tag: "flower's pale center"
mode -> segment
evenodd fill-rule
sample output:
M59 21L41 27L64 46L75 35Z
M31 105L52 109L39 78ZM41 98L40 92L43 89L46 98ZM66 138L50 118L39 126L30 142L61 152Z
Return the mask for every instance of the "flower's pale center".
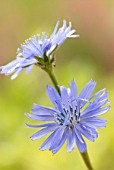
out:
M57 120L60 125L65 125L71 127L72 127L77 123L80 121L80 112L77 107L77 106L74 108L73 109L70 105L68 109L64 108L63 107L63 112L58 114L57 115Z

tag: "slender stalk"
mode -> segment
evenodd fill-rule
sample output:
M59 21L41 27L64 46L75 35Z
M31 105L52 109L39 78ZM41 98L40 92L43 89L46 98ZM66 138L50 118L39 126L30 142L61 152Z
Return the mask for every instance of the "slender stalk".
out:
M53 71L51 71L48 69L46 70L45 70L48 74L51 80L57 91L61 96L60 91L60 90L58 86L58 83L53 73Z
M94 170L91 164L87 151L82 153L81 154L81 155L88 169L89 170Z

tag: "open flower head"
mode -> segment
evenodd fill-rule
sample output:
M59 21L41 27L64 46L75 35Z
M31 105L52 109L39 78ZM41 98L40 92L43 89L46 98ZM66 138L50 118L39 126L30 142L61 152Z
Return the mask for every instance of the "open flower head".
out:
M1 67L1 74L9 75L12 74L14 75L10 78L12 79L16 78L23 70L25 67L27 71L28 74L30 72L33 65L36 64L40 64L40 66L43 65L48 64L53 62L53 54L56 49L62 44L63 44L66 39L69 38L75 38L80 36L75 34L73 34L77 31L74 29L72 29L72 26L70 21L68 27L66 21L67 20L63 20L63 25L61 28L57 28L59 27L59 20L57 23L55 27L53 32L49 38L46 33L43 33L41 37L39 34L34 36L33 37L26 40L25 43L21 44L21 47L17 49L17 55L15 60L6 65Z
M106 120L103 118L99 118L98 116L103 114L107 112L110 108L108 100L108 94L106 90L106 89L101 90L93 95L92 94L93 91L96 85L96 83L92 80L86 84L79 95L77 93L77 89L75 81L74 82L74 78L68 88L64 87L66 86L60 86L60 90L61 94L60 96L53 87L49 85L47 87L47 93L50 99L54 106L54 108L49 108L41 106L34 104L34 106L31 111L34 114L31 114L27 113L26 115L30 118L34 120L47 121L47 123L46 124L34 125L26 124L28 127L33 128L43 128L31 136L32 141L40 138L48 134L49 134L49 136L40 147L41 150L45 150L47 149L51 150L54 154L58 152L65 142L66 140L67 142L67 152L71 152L74 148L76 144L79 150L79 151L83 153L87 150L86 144L83 138L84 135L87 139L88 139L93 142L96 137L97 139L98 135L97 128L104 128L106 125Z

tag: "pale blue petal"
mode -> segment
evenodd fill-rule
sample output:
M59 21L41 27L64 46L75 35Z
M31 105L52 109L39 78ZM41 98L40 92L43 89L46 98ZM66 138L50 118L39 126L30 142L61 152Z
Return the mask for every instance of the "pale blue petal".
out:
M100 108L106 104L108 104L108 99L106 99L95 103L94 102L89 105L88 106L82 113L82 115L85 115L89 113L89 112L93 112L100 109Z
M95 126L90 123L86 122L83 122L83 121L79 123L82 128L86 131L88 131L89 129L89 131L92 135L95 139L96 138L98 137L98 133Z
M81 119L86 118L88 118L101 115L106 113L110 108L110 106L106 106L106 107L96 109L96 110L91 111L91 110L88 112L84 114L83 113L82 111L81 118Z
M71 81L70 88L70 94L71 100L75 100L77 96L77 87L75 82L74 79Z
M75 144L75 137L73 129L70 128L68 131L67 145L67 152L69 152L73 151Z
M50 38L51 40L55 35L56 33L60 22L58 20L56 24L56 25L52 34Z
M108 95L108 94L106 90L104 89L98 92L94 95L92 96L92 100L95 96L95 100L88 105L83 112L83 115L89 112L90 111L96 110L97 109L105 105L106 104L108 104L108 97L107 99Z
M15 72L20 66L20 64L17 59L15 60L14 60L8 64L4 66L3 65L0 69L1 69L1 74L9 75Z
M43 143L40 147L40 150L44 150L49 149L52 142L52 140L56 132L56 129Z
M65 86L60 86L61 96L61 101L63 106L67 109L69 108L69 97L67 89Z
M49 149L52 150L57 147L57 146L61 140L64 133L66 127L62 126L61 127L57 129L53 138Z
M72 35L72 34L76 32L76 30L70 30L72 31L68 30L66 33L66 37L69 37L69 39ZM77 36L75 35L73 35L73 37ZM67 32L68 32L68 33L67 34Z
M86 152L87 149L86 144L79 131L76 130L76 128L74 128L75 138L76 144L78 148L81 153Z
M36 115L42 116L40 115L44 116L42 115L52 116L57 114L58 113L55 109L42 106L37 105L39 104L34 104L33 109L32 107L31 112L35 114Z
M64 35L63 34L61 38L60 36L60 39L57 44L59 45L57 46L61 46L64 42L66 40L66 36Z
M31 71L33 67L33 65L31 65L26 68L26 73L29 74L30 74Z
M34 64L38 62L36 59L32 58L33 59L26 59L21 63L21 67L26 67Z
M94 141L94 137L89 128L88 129L80 125L80 123L77 125L76 126L77 130L83 135L91 141L93 142Z
M96 82L95 82L91 80L90 82L86 84L84 88L82 90L80 94L78 99L78 103L81 109L87 102L88 101L89 101L91 95L96 85ZM87 101L86 102L86 100L87 100Z
M29 40L33 43L32 44L36 50L37 52L37 56L42 56L43 54L42 49L41 51L41 47L37 41L33 38L32 38Z
M68 128L66 128L64 133L62 137L60 142L59 143L57 147L52 150L53 154L57 153L61 148L65 142L68 136Z
M30 128L37 128L46 127L57 126L57 123L51 123L39 125L31 125L26 123L26 126Z
M94 117L90 117L92 118L87 119L89 118L82 119L81 122L85 123L83 122L91 124L97 128L105 128L106 126L106 121L107 123L106 119L102 118Z
M11 80L14 80L23 70L23 68L19 68L11 77Z
M46 88L46 90L47 94L51 101L54 105L57 109L58 107L57 101L58 103L60 101L60 97L56 90L50 85L49 84Z
M52 132L58 128L58 127L54 125L55 126L47 127L33 134L30 138L33 140L39 139L40 138L46 135L51 132Z
M37 115L26 113L26 116L34 120L48 121L54 121L55 120L54 116L48 115Z
M29 50L29 53L31 57L32 55L35 56L40 56L43 54L41 53L40 53L39 49L35 47L33 43L32 42L31 44L29 39L26 43L26 45L23 45L21 46L23 50L23 56L26 57L27 57L26 54Z
M46 54L48 56L50 56L57 46L56 44L52 45L51 45L50 49L46 50L47 51Z

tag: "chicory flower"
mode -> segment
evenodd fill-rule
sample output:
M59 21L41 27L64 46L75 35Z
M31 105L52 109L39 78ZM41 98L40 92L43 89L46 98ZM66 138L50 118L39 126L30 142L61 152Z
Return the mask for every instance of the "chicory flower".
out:
M73 34L77 31L74 29L72 29L72 26L70 21L68 27L66 21L67 20L63 20L63 25L61 28L57 28L59 27L59 20L57 23L55 27L53 32L49 38L46 33L42 33L44 34L41 36L38 34L26 40L25 43L21 44L21 47L17 49L17 54L16 59L4 66L0 67L1 71L1 74L5 74L6 76L12 74L14 75L10 78L12 79L16 78L24 69L24 67L29 74L31 70L33 65L37 65L41 67L41 68L50 67L54 61L54 53L57 48L63 44L66 39L69 38L75 38L80 36L75 34Z
M83 138L84 135L88 140L89 140L93 142L96 137L97 139L98 135L97 128L105 128L106 124L106 120L103 118L97 117L107 112L110 108L108 98L108 94L106 90L106 89L101 90L96 93L93 96L92 93L96 85L96 83L92 80L88 82L82 90L80 94L78 95L77 91L77 87L74 78L69 86L71 88L67 88L64 86L60 86L60 91L61 95L59 95L55 89L50 85L47 86L47 93L50 99L54 106L54 108L52 108L41 106L34 104L34 106L31 110L32 114L27 113L26 115L30 118L34 120L43 121L48 123L35 125L26 124L28 127L33 128L42 128L42 129L38 131L31 136L31 139L34 140L38 139L48 134L49 134L49 136L40 147L41 150L45 150L47 149L51 150L54 154L58 152L65 142L66 140L67 142L67 152L72 152L76 144L78 148L81 153L86 152L87 148L86 144Z

